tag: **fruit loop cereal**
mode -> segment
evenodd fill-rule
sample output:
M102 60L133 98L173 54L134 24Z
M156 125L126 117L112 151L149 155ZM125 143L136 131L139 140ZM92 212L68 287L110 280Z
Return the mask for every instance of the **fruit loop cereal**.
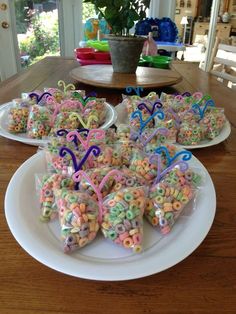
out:
M145 153L138 150L134 150L131 157L129 169L135 172L149 182L151 182L157 175L157 165L150 163L149 159L150 157L150 155L146 154Z
M184 145L196 145L200 143L200 142L203 138L203 134L201 126L195 122L196 123L190 122L185 122L183 123L182 123L178 132L177 138L177 142Z
M122 176L120 180L116 180L118 181L114 184L113 184L111 189L110 192L116 192L122 189L127 188L139 186L144 186L148 185L148 183L144 178L140 176L135 172L125 167L120 170Z
M54 175L46 174L48 175L44 175L40 180L39 176L36 177L36 187L39 191L39 196L41 213L40 220L46 222L47 222L54 219L57 215L57 208L55 204L54 190L56 189L73 190L74 188L74 182L71 178L58 174L52 174Z
M91 197L87 196L89 195L78 191L56 190L56 202L58 209L59 213L59 217L61 228L61 236L63 240L64 246L64 252L69 253L75 250L83 247L91 242L96 236L99 229L98 218L98 213L99 211L97 202L94 202Z
M221 131L226 121L223 109L219 108L212 108L211 110L207 111L205 115L199 124L205 137L209 139L213 139L220 134Z
M182 212L184 208L190 201L194 197L195 193L192 187L188 185L182 185L178 187L169 183L161 182L153 186L152 186L149 192L149 196L145 210L145 215L153 227L157 227L161 232L162 234L166 234L170 232L172 227Z
M146 202L146 193L144 187L136 188L126 188L108 195L105 199L103 203L103 221L101 225L101 229L105 237L109 239L115 243L122 246L127 249L132 249L136 253L142 252L143 228L143 215Z
M27 107L22 107L19 105L12 108L11 108L8 114L8 128L9 132L14 133L25 133L27 130L27 124L29 113L29 108Z
M50 124L51 118L50 112L49 112L48 108L39 106L40 105L33 105L30 110L27 125L28 136L31 138L41 139L49 134L51 128Z

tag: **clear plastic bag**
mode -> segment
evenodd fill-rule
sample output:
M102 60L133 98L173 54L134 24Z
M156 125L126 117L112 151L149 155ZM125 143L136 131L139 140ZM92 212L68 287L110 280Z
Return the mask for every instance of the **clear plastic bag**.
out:
M226 121L226 118L224 114L224 109L220 108L216 108L215 107L211 108L208 108L202 120L200 120L199 124L202 130L204 137L208 139L213 139L220 134L220 133L223 128Z
M203 131L201 125L195 122L183 122L180 126L177 137L177 141L179 144L186 145L195 145L199 143L203 138Z
M10 108L8 115L8 128L9 132L14 133L26 133L27 131L27 123L29 115L29 108L25 106L21 106L20 104L17 104Z
M168 183L161 182L151 187L147 204L145 211L145 215L147 219L153 227L157 228L162 234L168 234L182 212L185 206L194 198L196 194L196 190L191 187L187 185L182 187L174 186Z
M31 106L28 118L27 127L27 132L29 137L32 138L41 139L46 136L48 136L49 133L51 129L51 115L49 109L45 107L42 107L38 105L34 105L32 106Z
M36 187L36 191L39 197L40 209L41 213L40 218L41 221L46 222L53 220L57 217L58 213L56 204L55 203L55 198L54 191L55 189L72 190L74 189L74 182L71 178L58 174L36 174L35 177Z
M162 234L166 234L170 232L172 227L182 213L185 207L190 201L195 200L197 194L203 182L204 178L199 172L198 169L189 168L185 171L181 171L178 166L177 166L172 169L162 178L161 182L155 184L150 188L149 192L149 196L145 210L145 216L152 226L158 228Z
M63 248L65 253L70 253L87 245L94 240L96 236L99 229L98 219L98 215L99 211L98 205L87 193L83 193L79 191L57 190L55 192L56 198L56 202L58 209L59 213L59 217L61 228L61 235L63 243Z
M146 203L146 188L142 187L136 187L134 188L127 188L110 194L104 199L103 204L103 221L101 225L101 229L105 237L110 240L117 244L122 246L127 249L132 249L134 253L138 253L142 251L143 234L143 216L144 210Z

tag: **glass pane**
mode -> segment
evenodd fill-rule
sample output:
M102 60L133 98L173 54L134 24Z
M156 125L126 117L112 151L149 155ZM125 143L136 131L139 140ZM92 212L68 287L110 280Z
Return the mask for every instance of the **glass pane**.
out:
M22 67L26 67L34 63L47 56L51 56L60 55L59 29L58 24L58 0L39 1L35 0L30 1L24 0L14 0L15 8L16 22L18 43L21 57L21 63Z
M90 18L97 17L94 7L94 5L90 3L83 3L83 14L82 19L83 17L83 23L84 23Z

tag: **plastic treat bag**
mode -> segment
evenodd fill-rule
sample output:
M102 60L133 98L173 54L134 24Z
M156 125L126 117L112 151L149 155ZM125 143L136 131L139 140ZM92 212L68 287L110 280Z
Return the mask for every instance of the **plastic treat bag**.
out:
M149 184L156 178L157 174L157 166L156 164L152 164L149 159L150 159L150 155L143 152L139 150L134 150L132 153L132 154L130 162L129 169L137 173L138 175L143 177Z
M142 177L135 172L125 167L120 170L121 174L121 179L116 181L116 183L112 185L112 187L110 191L110 193L116 192L122 189L127 188L143 186L147 186L148 184L148 182Z
M95 239L96 236L99 229L98 219L99 209L98 205L88 194L77 191L61 190L55 190L56 199L56 203L58 208L59 213L59 217L61 228L61 235L63 243L63 248L65 253L70 253L85 246Z
M137 187L133 188L129 187L121 190L110 194L104 199L103 204L103 220L101 225L101 229L104 235L104 237L119 245L120 245L126 249L132 249L134 253L138 253L142 251L143 232L143 216L144 210L146 203L146 189L143 187Z
M170 232L174 224L182 213L185 207L196 195L196 191L192 185L186 185L176 186L166 182L159 182L151 187L150 190L146 208L145 211L145 216L152 226L157 228L162 234L166 234Z
M122 144L118 143L117 144L111 145L100 145L101 151L100 155L96 158L92 158L92 165L94 168L105 167L110 167L119 168L123 166L126 155L122 157Z
M55 219L58 215L57 207L55 203L55 198L54 191L55 189L72 190L74 189L74 181L70 178L66 176L59 174L51 174L53 175L47 174L42 175L37 174L35 177L36 185L36 190L39 196L40 208L41 213L40 218L41 221L46 222L50 221Z
M205 138L209 139L213 139L220 134L220 133L223 128L226 121L226 118L224 114L224 109L220 108L209 108L206 112L202 120L200 120L199 124L201 128Z
M177 136L177 141L179 144L186 145L196 145L200 143L203 138L202 126L195 122L183 122L180 127Z
M145 210L145 215L150 223L161 231L161 233L165 234L169 233L172 227L185 207L192 199L196 194L197 187L199 187L201 183L201 175L189 168L187 161L191 159L191 153L186 151L181 151L176 154L176 156L169 161L169 166L165 169L161 164L161 156L157 154L158 164L158 174L157 178L149 191L149 197L146 209ZM183 160L179 159L180 155Z
M8 128L9 132L14 133L26 133L27 131L27 124L29 113L29 108L25 106L23 106L19 104L15 104L9 111L8 116Z
M158 122L155 127L158 128L166 128L168 131L167 135L166 133L166 138L165 142L171 143L175 143L176 141L177 133L179 126L178 122L173 119L165 119Z
M73 112L61 112L56 116L53 127L54 130L65 129L73 130L76 129L81 128L82 126L77 116L76 117L77 113Z
M32 138L41 139L48 135L51 129L51 116L49 111L48 108L39 106L40 105L35 105L30 108L30 110L27 123L27 132L29 137Z
M198 112L197 112L192 109L188 110L185 110L187 111L181 112L179 113L178 116L180 123L178 124L184 123L185 123L185 122L190 124L193 123L198 123L201 118Z
M84 107L83 118L84 122L87 126L87 127L91 129L95 129L101 126L106 121L107 113L107 107L105 103L106 99L104 98L89 97L86 99L86 103Z
M170 131L166 128L158 127L160 128L152 129L145 129L141 135L140 135L138 140L137 142L141 144L141 146L146 153L154 153L155 149L159 146L163 145L166 143L171 142L169 138L169 133Z

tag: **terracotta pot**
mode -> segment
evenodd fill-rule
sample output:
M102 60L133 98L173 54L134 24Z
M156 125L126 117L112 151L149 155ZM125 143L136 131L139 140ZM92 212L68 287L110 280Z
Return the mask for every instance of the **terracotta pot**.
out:
M146 39L145 37L121 37L109 35L108 38L108 42L110 47L111 59L114 72L123 73L135 73L136 71L144 43Z

